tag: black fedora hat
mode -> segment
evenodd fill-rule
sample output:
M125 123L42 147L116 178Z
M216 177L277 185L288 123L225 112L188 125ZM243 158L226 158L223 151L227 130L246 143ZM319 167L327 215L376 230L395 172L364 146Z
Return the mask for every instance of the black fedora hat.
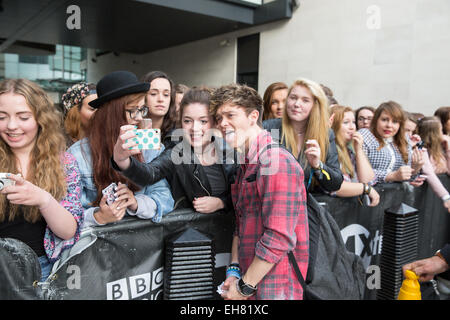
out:
M105 103L114 99L130 94L145 92L149 91L150 84L148 83L140 82L134 73L127 71L115 71L104 76L97 84L97 90L98 98L88 103L92 108L98 108Z

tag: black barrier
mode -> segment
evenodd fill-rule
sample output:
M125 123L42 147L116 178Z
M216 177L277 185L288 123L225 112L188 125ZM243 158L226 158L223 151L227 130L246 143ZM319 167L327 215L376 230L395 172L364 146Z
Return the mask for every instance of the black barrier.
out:
M11 300L40 299L39 293L33 285L41 279L41 270L37 255L35 253L28 245L19 240L7 238L0 238L0 299Z
M444 207L441 200L426 183L419 187L413 187L408 183L392 183L379 185L374 188L380 193L380 203L375 207L362 206L356 198L333 198L323 195L315 195L316 199L324 204L333 216L341 230L341 234L348 250L357 254L362 258L366 269L370 266L376 266L380 264L384 214L385 210L404 203L414 208L418 209L419 221L418 254L416 259L422 259L434 255L436 251L450 241L450 215ZM365 299L376 299L376 292L379 288L369 283L366 287ZM449 191L450 179L447 175L438 175L441 181ZM367 273L368 278L373 274Z
M161 299L163 290L164 258L164 240L173 235L190 227L213 236L216 254L215 260L214 285L219 285L224 279L226 265L229 261L234 223L234 213L217 212L213 214L202 214L186 210L178 210L166 215L158 225L151 221L129 217L115 224L84 230L81 239L70 251L66 251L50 277L48 286L44 286L44 299ZM413 188L406 184L395 183L375 186L381 197L378 207L364 207L354 198L334 198L323 195L315 195L316 199L324 204L335 218L348 249L362 257L365 267L379 266L382 240L384 211L403 202L419 210L419 222L418 259L429 257L437 250L449 241L450 215L443 206L441 201L426 184L417 188ZM375 299L377 287L366 286L366 299ZM18 278L17 282L28 288L17 287L15 292L28 292L30 284ZM0 285L0 298L5 299L13 296L4 290L12 290ZM450 179L444 175L439 177L448 190ZM21 270L34 270L34 265ZM31 265L37 261L31 260Z
M229 261L229 256L231 249L234 213L217 212L213 214L201 214L188 210L177 210L164 217L161 223L156 224L149 220L143 220L129 217L118 223L102 227L97 227L83 231L83 239L90 237L86 244L93 243L86 248L76 248L84 251L73 256L52 275L47 293L46 299L101 299L114 300L149 299L154 300L163 298L164 252L164 242L166 238L190 227L204 233L212 235L216 249L216 265L214 277L216 287L224 280L225 266Z

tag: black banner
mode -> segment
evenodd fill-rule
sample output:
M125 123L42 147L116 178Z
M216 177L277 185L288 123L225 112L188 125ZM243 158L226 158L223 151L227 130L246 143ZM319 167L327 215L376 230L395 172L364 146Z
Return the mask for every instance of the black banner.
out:
M225 273L225 266L229 261L229 253L231 252L233 213L218 212L213 214L201 214L188 210L177 210L166 216L159 225L149 220L143 220L129 217L118 223L102 227L96 227L89 231L85 230L83 234L83 246L94 242L81 253L74 256L64 263L52 277L47 293L46 299L87 299L120 300L145 299L153 300L162 299L163 293L164 265L164 240L168 237L185 229L191 227L209 236L214 240L216 253L215 286L219 285L224 279Z
M368 277L372 276L373 266L379 266L381 254L384 214L385 210L404 203L418 210L419 220L419 233L417 259L422 259L434 255L436 251L450 241L450 215L440 199L426 183L419 187L414 187L406 183L379 184L374 188L380 193L380 203L375 207L364 206L355 198L333 198L323 195L315 195L316 199L327 207L341 229L341 234L348 250L355 253L361 257L366 268ZM371 289L371 285L367 285L365 299L375 299L377 288ZM439 177L444 186L449 190L450 180L447 175L440 175Z

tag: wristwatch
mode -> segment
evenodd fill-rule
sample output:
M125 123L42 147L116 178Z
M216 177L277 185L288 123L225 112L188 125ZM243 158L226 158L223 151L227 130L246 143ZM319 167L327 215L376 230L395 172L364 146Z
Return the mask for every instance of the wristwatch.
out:
M363 195L369 195L371 190L371 186L369 184L363 183Z
M444 203L449 200L450 200L450 194L448 194L444 196L440 199L444 202Z
M440 252L440 250L438 250L435 254L435 256L437 256L441 259L447 264L449 263L447 261Z
M242 295L246 297L248 297L252 296L256 293L257 289L257 287L254 287L249 284L246 284L243 280L242 278L236 282L237 284L237 291Z

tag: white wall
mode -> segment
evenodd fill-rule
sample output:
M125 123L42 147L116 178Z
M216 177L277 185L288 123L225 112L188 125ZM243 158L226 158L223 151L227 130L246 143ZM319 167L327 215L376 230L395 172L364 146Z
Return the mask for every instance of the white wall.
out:
M356 108L363 105L372 105L377 106L383 101L394 100L400 103L407 110L431 115L437 107L450 104L450 0L301 0L301 5L289 22L274 24L272 29L261 34L259 86L261 92L272 82L280 80L291 84L296 77L306 77L329 86L333 90L338 102ZM380 29L370 29L373 12L367 13L367 9L374 4L380 9Z
M276 81L283 81L289 84L297 77L306 77L328 86L334 91L337 102L356 108L363 105L379 105L382 101L395 100L407 110L431 115L437 107L450 104L450 0L300 0L301 4L290 19L202 40L142 55L120 54L119 58L111 54L97 58L97 63L88 62L88 80L96 82L105 74L114 70L125 69L135 72L139 77L151 70L163 70L177 83L184 83L190 86L204 84L216 86L235 81L236 67L236 39L241 36L260 32L259 91L261 95L269 84ZM374 4L380 11L380 29L368 28L368 22L373 21L374 13L366 10ZM230 45L220 46L223 40L228 40Z

